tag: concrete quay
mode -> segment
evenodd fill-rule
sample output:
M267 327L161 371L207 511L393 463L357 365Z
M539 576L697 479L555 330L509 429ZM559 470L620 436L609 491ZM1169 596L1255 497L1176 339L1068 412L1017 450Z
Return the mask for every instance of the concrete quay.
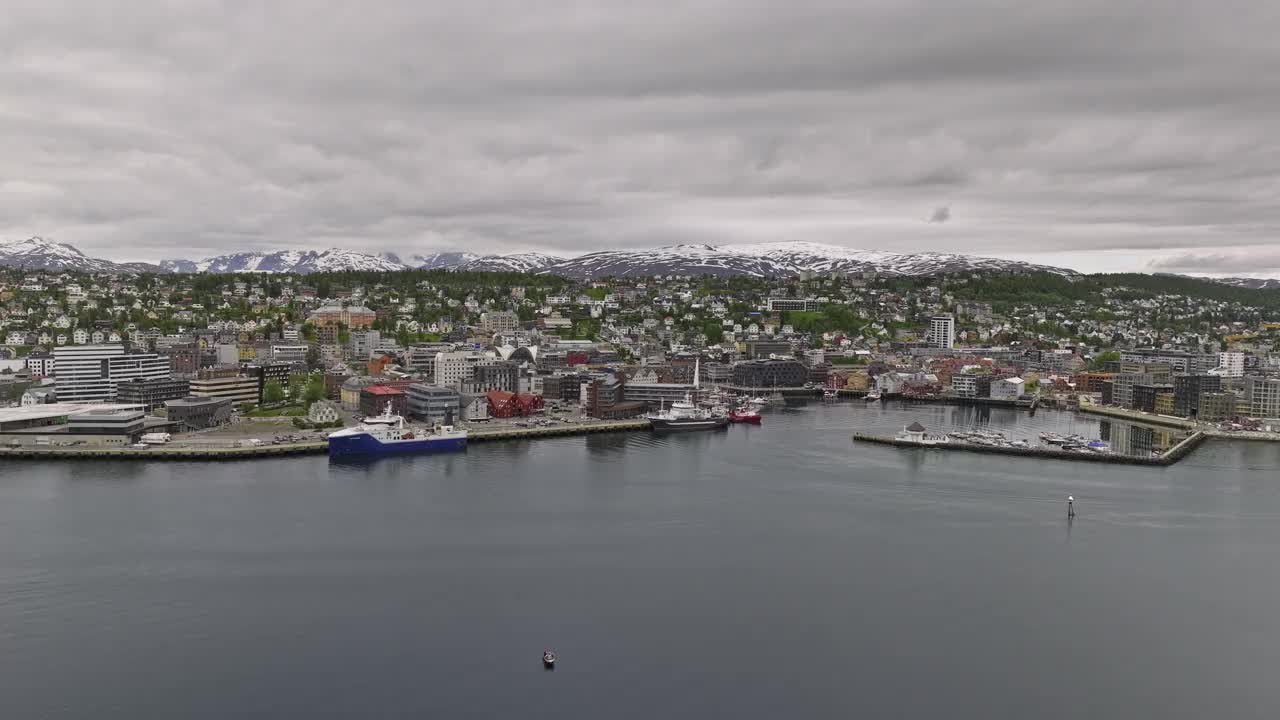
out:
M1180 460L1210 437L1205 432L1197 432L1182 440L1160 456L1146 457L1129 456L1115 453L1078 453L1046 448L1025 448L984 445L960 442L950 442L943 444L923 445L919 443L887 436L881 436L859 433L853 435L853 440L903 448L922 449L934 449L944 451L958 451L1042 459L1149 466L1169 466Z
M165 461L213 461L259 459L327 453L327 441L310 441L296 443L231 446L177 447L160 445L147 448L78 446L74 447L42 447L0 448L0 459L31 460L142 460ZM532 427L512 427L469 429L467 444L500 441L572 436L606 433L649 430L652 424L646 419L574 423Z
M1095 405L1083 401L1079 406L1079 411L1083 413L1114 417L1128 421L1190 430L1194 430L1199 426L1193 421L1188 419L1119 408Z

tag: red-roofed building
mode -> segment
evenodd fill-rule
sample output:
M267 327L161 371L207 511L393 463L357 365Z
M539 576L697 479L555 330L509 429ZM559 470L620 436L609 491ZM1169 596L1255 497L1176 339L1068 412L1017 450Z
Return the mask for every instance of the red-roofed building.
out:
M407 394L403 389L386 385L370 385L361 390L359 407L361 413L368 417L383 414L389 401L391 404L392 412L403 416L407 414Z
M489 404L489 412L491 417L499 418L526 417L543 409L544 404L542 396L527 393L519 394L495 390L485 394Z

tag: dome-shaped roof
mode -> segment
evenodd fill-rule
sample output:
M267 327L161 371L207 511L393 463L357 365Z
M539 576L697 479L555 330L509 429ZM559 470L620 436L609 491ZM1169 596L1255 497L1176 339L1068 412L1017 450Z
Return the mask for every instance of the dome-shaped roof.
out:
M504 345L496 349L502 360L514 362L524 362L537 363L538 346L528 346L516 348L510 345Z

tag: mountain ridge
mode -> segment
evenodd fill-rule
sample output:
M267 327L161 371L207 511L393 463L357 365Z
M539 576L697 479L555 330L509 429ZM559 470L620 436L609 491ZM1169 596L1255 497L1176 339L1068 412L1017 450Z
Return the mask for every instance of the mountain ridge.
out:
M1079 276L1075 270L1005 259L936 252L906 253L856 249L806 242L745 243L718 245L681 244L642 250L605 250L567 258L535 252L483 255L464 251L410 255L407 261L390 253L373 254L344 249L255 251L218 255L199 260L169 259L155 265L144 263L120 263L88 256L72 246L36 237L0 245L0 266L37 269L111 273L164 272L195 273L239 273L392 272L413 269L426 269L477 272L533 272L586 280L608 276L633 277L659 275L787 277L802 273L869 272L890 276L924 277L967 272L1047 272L1065 276Z

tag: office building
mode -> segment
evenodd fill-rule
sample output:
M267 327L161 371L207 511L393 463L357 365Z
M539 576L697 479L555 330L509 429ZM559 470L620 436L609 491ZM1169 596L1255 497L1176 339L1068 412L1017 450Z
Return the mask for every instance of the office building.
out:
M118 384L116 403L137 405L148 411L162 406L168 401L186 397L189 393L189 381L184 379L167 378L151 379L140 378Z
M1153 384L1140 383L1132 386L1132 400L1131 409L1152 413L1157 412L1157 402L1159 394L1168 393L1172 399L1174 391L1174 386L1170 384Z
M1221 389L1221 376L1205 374L1189 375L1173 375L1174 399L1173 414L1185 417L1199 417L1199 401L1204 393L1218 393Z
M80 345L55 348L53 355L54 373L59 399L64 402L108 402L116 399L118 383L137 379L164 379L170 376L168 359L152 353L138 352L126 353L122 345Z
M1170 383L1170 367L1164 364L1129 363L1121 362L1121 372L1115 375L1113 379L1113 389L1111 404L1126 408L1134 408L1134 387L1138 385L1162 385Z
M1245 400L1247 404L1249 416L1255 418L1280 418L1280 378L1251 376L1245 379Z
M67 418L67 434L80 435L117 436L121 438L121 444L128 442L135 442L144 430L146 413L140 410L104 409L71 414Z
M189 381L189 394L194 397L227 399L238 405L246 403L257 404L260 400L260 383L257 377L242 375L238 367L233 366L201 369L197 374L196 378Z
M233 411L234 402L230 398L214 397L187 397L167 401L164 405L169 421L176 424L174 429L180 432L187 432L214 427L230 422Z
M1243 352L1221 352L1218 354L1217 373L1220 377L1235 378L1240 378L1244 376L1245 364L1245 356Z
M953 395L960 398L987 398L991 396L992 378L990 374L984 373L958 373L952 376L951 382Z
M766 390L774 388L802 387L809 379L808 369L798 361L790 359L770 359L745 361L734 364L731 375L731 382L734 386Z
M364 330L362 331L354 331L349 334L350 353L353 360L362 362L367 360L371 355L381 344L381 333L377 330Z
M1205 422L1219 422L1236 416L1236 410L1237 396L1233 393L1223 392L1202 392L1198 400L1196 419Z
M767 359L774 356L785 357L792 357L794 353L790 342L782 340L747 340L745 356L750 359Z
M406 390L408 414L418 420L434 424L454 424L460 418L461 396L455 389L417 383L408 386Z
M34 377L45 377L54 374L55 363L53 355L47 352L33 352L25 357L26 367Z
M433 375L434 385L442 387L451 387L459 390L464 383L474 379L474 370L476 366L497 363L497 358L492 354L463 351L437 353Z
M473 379L463 383L464 392L471 394L484 394L491 390L497 390L515 393L518 389L518 369L515 363L509 362L495 362L487 365L478 365L473 368Z
M289 345L273 345L271 348L271 356L273 361L284 363L301 364L305 364L309 346L304 344L293 344Z
M928 344L933 347L940 348L953 348L955 337L955 320L952 315L932 316L929 321Z

